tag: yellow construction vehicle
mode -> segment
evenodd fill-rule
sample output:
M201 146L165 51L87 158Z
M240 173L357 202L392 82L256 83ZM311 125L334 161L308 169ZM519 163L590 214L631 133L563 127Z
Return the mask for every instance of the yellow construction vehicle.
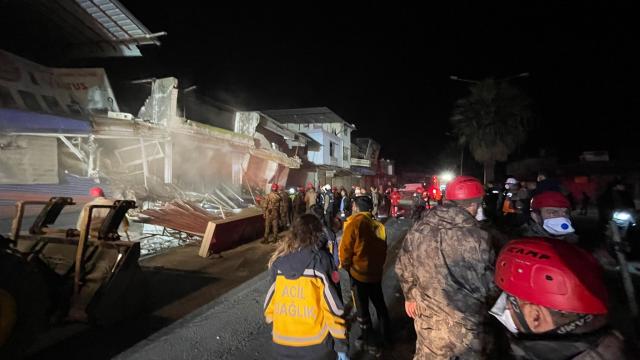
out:
M85 321L95 325L107 325L115 323L139 312L144 296L144 282L138 262L140 251L140 243L120 240L118 229L128 210L135 207L135 201L116 201L111 205L93 205L88 208L88 215L83 229L58 229L51 227L66 205L74 205L73 198L53 197L48 201L24 201L16 203L17 211L9 238L0 236L0 359L18 358L28 349L39 333L65 321ZM26 233L21 231L25 208L33 205L44 206ZM91 224L95 209L108 209L99 229L92 229Z

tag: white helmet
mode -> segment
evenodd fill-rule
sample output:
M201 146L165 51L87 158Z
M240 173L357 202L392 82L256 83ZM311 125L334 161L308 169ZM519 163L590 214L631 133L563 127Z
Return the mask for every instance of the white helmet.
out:
M518 184L518 181L514 178L508 178L505 182L505 184Z
M327 184L323 186L323 189L327 191L331 190L331 185Z

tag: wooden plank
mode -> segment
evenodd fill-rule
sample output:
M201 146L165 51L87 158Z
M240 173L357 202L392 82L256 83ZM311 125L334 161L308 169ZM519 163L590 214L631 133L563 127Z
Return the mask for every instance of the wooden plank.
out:
M225 219L220 219L209 222L199 251L199 256L204 257L227 250L234 248L242 244L258 239L263 235L264 229L264 224L263 211L258 208L248 208L241 211L241 212Z
M206 229L199 251L199 256L204 257L206 257L205 258L209 256L209 249L213 240L214 240L214 235L215 229L217 225L214 221L210 221Z

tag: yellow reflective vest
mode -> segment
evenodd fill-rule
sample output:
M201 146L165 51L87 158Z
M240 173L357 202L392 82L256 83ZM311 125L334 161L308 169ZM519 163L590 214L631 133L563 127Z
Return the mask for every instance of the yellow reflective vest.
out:
M337 351L347 351L346 323L343 319L343 304L338 294L339 286L332 281L332 273L335 269L330 256L325 250L304 249L282 257L272 264L271 273L272 282L266 297L264 305L264 313L267 323L273 323L272 338L273 342L284 347L297 348L296 353L301 355L300 350L306 347L314 348L318 345L334 342L320 348L328 349L332 347Z

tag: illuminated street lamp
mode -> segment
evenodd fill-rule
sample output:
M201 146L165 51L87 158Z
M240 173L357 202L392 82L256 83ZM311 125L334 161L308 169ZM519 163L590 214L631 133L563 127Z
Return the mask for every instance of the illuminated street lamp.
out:
M447 183L451 181L454 177L455 175L450 171L443 171L439 176L441 183Z

